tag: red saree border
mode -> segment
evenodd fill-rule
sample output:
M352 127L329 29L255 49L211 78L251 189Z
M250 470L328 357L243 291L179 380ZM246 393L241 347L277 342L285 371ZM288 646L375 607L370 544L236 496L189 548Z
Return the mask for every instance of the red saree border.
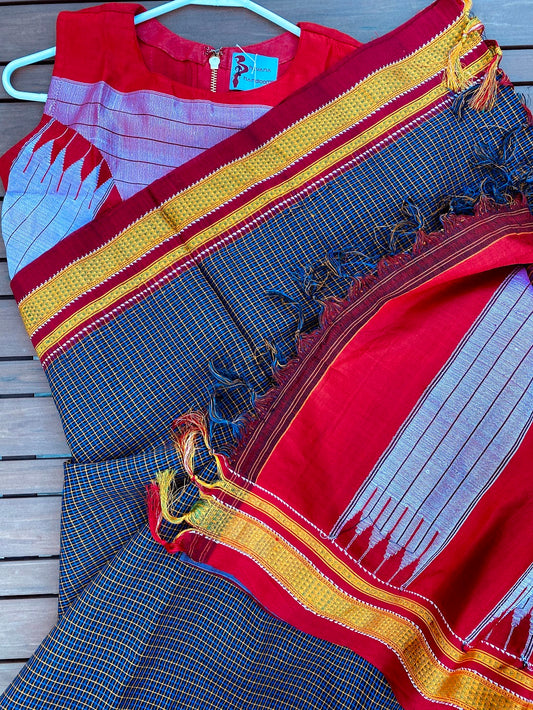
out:
M368 614L364 620L365 632L349 628L339 621L332 620L310 609L275 578L272 572L259 565L246 551L236 549L226 542L218 541L209 556L208 565L245 581L246 586L253 598L270 612L304 632L331 642L345 646L375 665L385 676L401 705L412 710L431 710L444 706L466 710L477 710L481 707L503 708L503 705L493 705L498 701L494 696L486 698L486 706L478 697L472 704L458 704L442 691L435 697L431 698L414 682L413 667L408 665L392 643L387 643L371 630L379 627L381 615L402 618L398 613L384 609L377 603L360 600L360 610ZM510 710L524 710L532 706L533 700L526 698L518 691L506 689L494 677L494 687L503 691L511 703L504 706ZM467 667L450 670L450 685L455 683L454 673L460 672L468 676L481 679L487 676L486 668L482 673L472 663ZM181 542L184 546L193 538L210 545L211 540L198 531L189 531L183 535ZM429 653L440 667L447 667L431 647ZM192 559L196 559L194 551L186 547L186 553ZM406 619L407 624L418 628L418 624ZM263 601L268 595L269 601L268 605Z
M460 19L464 12L464 0L434 0L436 1L399 27L385 35L357 48L350 55L246 128L169 173L100 217L66 237L59 244L43 254L19 271L12 281L13 292L18 301L80 257L99 248L139 219L181 192L219 169L253 152L288 128L348 91L362 80L380 69L406 57L438 36Z
M186 257L177 260L168 268L115 302L112 311L114 317L127 308L130 304L141 300L145 295L193 265L197 257L211 254L235 241L247 230L259 225L308 194L324 185L333 177L339 176L368 159L380 148L403 135L423 118L436 114L448 107L452 99L447 96L437 100L385 133L380 135L348 158L342 158L322 172L316 174L311 181L285 195L282 201L275 197L267 204L233 225L231 229L220 233L213 239L188 252ZM204 216L197 222L186 227L178 234L165 240L146 253L139 259L66 305L32 333L31 337L34 348L55 329L57 323L68 319L70 314L76 312L119 284L140 273L178 245L183 244L201 228L206 229L238 210L235 201L230 201ZM254 198L281 185L295 175L310 167L324 156L335 151L338 146L348 144L350 140L380 120L382 107L372 115L368 116L345 132L320 146L314 151L293 162L284 170L251 187L239 201L253 202ZM440 82L437 76L422 87L417 87L395 105L396 109L423 96ZM76 332L58 343L54 349L42 358L42 363L46 366L56 354L76 340ZM89 319L78 326L77 333L85 334L98 326L102 319L107 319L110 315L103 312L99 317Z

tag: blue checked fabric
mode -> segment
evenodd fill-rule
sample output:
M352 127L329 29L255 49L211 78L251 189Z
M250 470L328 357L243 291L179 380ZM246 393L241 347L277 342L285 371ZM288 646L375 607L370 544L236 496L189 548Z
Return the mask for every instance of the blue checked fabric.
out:
M508 165L532 162L533 136L521 104L510 88L503 88L496 107L487 114L467 110L461 120L449 109L438 113L357 166L250 231L238 241L209 256L147 299L83 339L49 367L48 377L75 459L67 466L63 514L59 622L0 700L0 709L55 708L127 709L276 708L364 708L398 710L399 706L383 676L356 654L299 632L263 611L243 589L209 571L167 554L148 534L144 504L144 485L157 470L177 463L167 435L174 416L190 409L208 406L215 379L220 424L214 433L217 448L230 442L231 423L254 392L263 393L271 384L272 352L280 363L293 354L297 330L313 327L323 299L344 292L350 277L369 270L381 256L409 247L418 228L437 229L442 201L477 192L484 177L476 150L483 144L496 150L509 130L516 133ZM191 507L192 490L184 490L182 508ZM243 386L223 388L224 375ZM404 226L391 240L391 227L401 222Z

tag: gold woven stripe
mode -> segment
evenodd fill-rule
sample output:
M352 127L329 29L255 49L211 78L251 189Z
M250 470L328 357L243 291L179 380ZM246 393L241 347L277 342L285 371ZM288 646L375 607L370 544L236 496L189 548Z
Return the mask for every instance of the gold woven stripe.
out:
M420 630L413 622L385 609L373 606L349 595L337 587L285 541L255 520L237 511L230 510L214 499L199 501L188 518L191 524L210 538L223 543L249 556L279 582L297 601L317 615L378 640L394 650L406 668L415 686L426 696L434 700L451 702L466 710L476 710L481 707L496 707L500 710L531 710L531 703L517 697L509 691L477 673L463 668L450 671L437 660ZM466 653L463 658L478 660L476 654ZM361 579L352 573L355 583ZM380 596L373 594L377 601Z
M65 305L142 256L149 249L182 229L198 218L243 192L248 187L279 171L364 117L400 93L407 91L441 70L448 50L459 37L464 23L462 19L441 36L412 56L378 72L361 83L355 89L303 120L251 154L223 168L139 220L105 246L68 267L21 302L21 311L28 330L32 333ZM216 228L201 233L172 253L174 262L202 244L221 228L220 223ZM225 229L250 215L258 206L254 201L238 210L224 224ZM488 50L483 59L467 68L470 76L488 66L493 52ZM476 45L480 39L474 32L468 40L465 50ZM324 168L323 160L305 174L311 176ZM330 164L338 160L341 154L337 151L329 157ZM40 352L46 351L51 344L48 340ZM441 95L447 90L442 86ZM390 127L390 121L383 128Z
M249 215L265 207L273 200L281 199L284 195L309 183L315 176L328 168L331 164L360 150L399 123L405 120L442 96L446 89L439 85L425 95L387 116L367 131L360 135L275 188L263 193L240 208L196 235L186 243L175 248L145 269L119 284L72 315L69 320L63 322L45 338L36 344L37 353L42 357L71 332L76 330L85 321L96 317L98 313L110 310L117 301L126 298L131 293L142 287L148 281L184 258L193 251L220 234L230 229L244 214ZM491 53L487 53L474 64L474 72L486 62Z
M224 477L217 486L226 491L234 498L243 502L266 515L292 534L323 561L325 565L355 589L383 603L401 607L420 618L431 629L434 641L446 656L456 663L466 658L476 662L529 690L533 690L533 680L529 675L516 668L502 665L501 661L489 653L476 649L466 652L461 652L451 644L441 630L437 619L426 606L419 603L414 600L379 588L366 581L345 564L315 537L293 519L284 513L276 506L268 502L263 498L238 486ZM205 529L211 535L211 529ZM265 534L269 534L265 527Z

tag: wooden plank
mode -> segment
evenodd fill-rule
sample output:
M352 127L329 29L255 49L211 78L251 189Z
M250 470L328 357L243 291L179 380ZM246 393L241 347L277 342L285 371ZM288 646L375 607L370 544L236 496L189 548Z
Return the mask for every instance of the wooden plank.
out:
M42 93L47 93L52 73L53 64L35 64L29 66L20 68L13 76L13 84L16 89L24 91L28 91ZM10 95L4 89L3 84L0 87L0 99L11 99ZM0 72L4 67L0 65Z
M0 597L11 596L22 596L50 594L58 594L59 560L55 559L39 559L35 560L0 561Z
M41 497L15 498L6 498L0 499L0 557L18 557L55 555L59 554L60 517L61 503L61 496L43 496Z
M382 0L378 3L359 2L343 2L325 3L319 0L265 0L263 5L291 21L307 20L337 28L366 42L395 28L429 4L427 0L412 0L400 3L395 0ZM163 17L163 23L182 36L213 46L232 46L237 43L241 45L259 41L276 33L276 27L251 12L226 8L222 10L206 7L187 7ZM2 7L2 22L0 28L0 62L7 62L14 58L55 45L55 21L60 10L76 10L96 3L70 3L38 4L30 6L15 4ZM533 4L528 0L506 0L504 13L501 8L501 3L494 0L475 0L473 10L485 24L487 36L496 38L501 45L530 45L533 20ZM32 32L21 32L31 14ZM160 2L145 2L147 8L160 5Z
M23 668L24 664L19 662L0 662L0 694L4 692L7 687L20 671Z
M43 103L16 101L15 102L0 103L0 125L3 129L0 133L0 155L27 135L37 125L43 114Z
M50 393L50 389L39 360L19 361L15 360L13 361L0 361L0 395L27 394L34 394L41 395Z
M52 398L37 398L0 399L0 456L18 456L30 454L47 457L62 456L69 457L69 450L62 429L59 417Z
M501 63L502 68L513 82L526 82L533 83L533 49L527 49L520 50L508 49L503 52Z
M7 495L30 494L61 494L63 487L63 459L14 460L0 461L0 496Z
M0 337L0 357L36 356L36 354L29 337L25 329L19 312L16 304L14 300L0 300L0 316L1 332L4 337Z
M9 276L7 267L7 263L0 263L0 296L12 295Z
M53 598L29 598L20 600L0 599L0 659L16 658L28 658L35 650L57 620L57 600Z

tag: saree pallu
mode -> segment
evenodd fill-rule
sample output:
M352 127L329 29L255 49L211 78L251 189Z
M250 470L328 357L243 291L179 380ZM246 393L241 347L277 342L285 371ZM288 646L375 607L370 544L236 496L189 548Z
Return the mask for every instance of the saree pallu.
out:
M420 229L437 229L444 202L468 211L484 190L502 202L515 190L525 190L533 143L525 109L505 80L501 80L495 105L489 112L470 107L471 89L457 99L448 91L449 78L481 90L494 71L497 46L481 39L479 24L467 18L461 1L440 0L396 31L365 46L259 120L69 236L17 273L11 284L27 328L47 374L74 459L66 467L63 511L59 622L0 701L0 707L80 707L81 697L86 707L309 707L400 707L380 674L351 650L294 629L253 602L245 590L203 568L203 563L170 556L151 539L145 511L145 488L156 472L178 468L180 459L168 431L178 412L199 407L210 408L213 442L219 450L243 424L239 412L272 384L273 371L291 357L301 332L312 327L326 300L344 293L354 275L371 270L381 257L409 247ZM178 507L187 513L198 497L195 484L184 485Z
M374 279L356 280L345 303L333 303L319 330L305 338L299 357L280 370L281 384L265 396L233 462L218 456L219 481L209 484L196 477L193 464L195 439L207 434L202 418L189 415L176 423L185 466L202 495L184 519L190 527L164 545L236 576L266 608L300 629L357 650L383 670L403 707L427 709L438 703L467 710L533 708L533 568L531 546L533 506L528 472L533 448L533 218L526 203L509 208L481 205L477 216L449 219L444 234L421 235L412 254L382 265ZM151 507L155 537L161 506ZM162 513L170 521L167 503Z

